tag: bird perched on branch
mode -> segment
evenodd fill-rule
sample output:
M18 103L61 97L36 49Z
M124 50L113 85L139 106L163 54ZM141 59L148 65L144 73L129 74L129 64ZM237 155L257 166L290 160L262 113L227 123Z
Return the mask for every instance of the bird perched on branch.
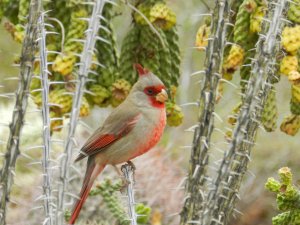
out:
M126 162L149 151L160 139L166 124L165 102L168 98L165 86L161 80L155 75L138 64L134 64L139 75L139 79L132 88L128 96L122 104L115 108L105 121L102 127L96 130L83 146L79 155L75 161L88 157L87 167L79 199L75 204L68 224L74 224L94 182L97 176L102 172L106 165L115 165Z

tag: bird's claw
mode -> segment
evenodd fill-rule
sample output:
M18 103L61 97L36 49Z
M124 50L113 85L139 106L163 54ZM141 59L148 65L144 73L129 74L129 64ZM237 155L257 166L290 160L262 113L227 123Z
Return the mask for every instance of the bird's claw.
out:
M127 161L127 164L131 166L132 170L135 171L136 169L136 167L132 161Z

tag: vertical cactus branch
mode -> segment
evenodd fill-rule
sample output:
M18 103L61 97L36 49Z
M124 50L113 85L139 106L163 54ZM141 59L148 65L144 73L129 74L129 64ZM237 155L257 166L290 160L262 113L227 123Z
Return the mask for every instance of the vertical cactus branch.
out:
M44 205L45 219L43 223L47 225L51 225L53 224L52 193L51 183L50 162L50 150L51 146L50 143L51 139L50 134L50 122L49 99L49 87L48 72L49 74L48 67L47 57L46 38L46 34L44 20L44 13L42 13L38 22L39 28L39 44L40 66L40 73L42 92L42 107L43 129L43 157L42 161L43 173L43 191Z
M10 193L13 182L14 171L17 158L20 152L19 151L20 138L21 130L24 124L24 118L26 110L28 99L29 87L32 75L33 66L34 60L34 56L37 49L37 26L40 13L41 9L41 2L38 0L31 0L30 4L30 8L28 22L26 29L26 32L22 47L20 67L19 82L18 88L16 92L16 101L12 117L12 121L9 127L10 128L10 132L6 150L5 159L1 172L0 182L1 188L0 223L2 225L6 224L6 212L7 202L9 201Z
M63 224L63 221L65 196L67 189L69 167L72 154L72 150L74 146L75 142L75 133L77 122L78 120L82 97L85 91L85 85L88 78L88 74L92 63L92 56L94 51L96 40L100 38L97 37L100 25L100 21L103 8L106 0L98 0L93 3L93 9L91 17L88 21L89 21L89 26L86 32L86 38L84 44L83 52L82 52L79 66L78 79L73 99L72 112L71 110L69 129L64 153L64 157L62 157L60 168L60 183L58 192L57 213L57 224Z
M229 18L230 8L227 0L216 0L213 15L211 28L212 34L209 40L207 50L206 48L205 75L202 84L199 102L200 104L199 113L200 111L199 122L195 129L188 178L186 189L187 195L181 215L181 220L180 224L184 225L190 222L199 220L201 211L203 211L204 203L204 197L201 190L205 182L207 163L208 165L208 153L211 135L214 127L214 113L216 93L218 84L221 77L221 73L222 59L226 41L225 41L227 25Z
M128 204L128 211L131 224L132 225L137 225L137 215L135 209L134 188L133 190L134 178L134 169L135 169L132 165L128 164L124 164L121 169L123 173L125 178L129 183L126 188Z
M282 26L282 22L288 8L288 0L274 0L269 2L268 14L263 23L262 29L256 49L256 55L252 63L252 69L250 78L245 95L243 105L237 119L237 122L229 148L225 155L218 171L218 175L214 183L214 189L209 193L208 200L208 211L205 215L205 219L203 224L227 224L229 218L234 208L241 181L247 169L250 156L250 152L255 140L255 135L259 126L262 110L266 99L272 87L270 81L274 75L276 63L275 57L279 49L279 43Z

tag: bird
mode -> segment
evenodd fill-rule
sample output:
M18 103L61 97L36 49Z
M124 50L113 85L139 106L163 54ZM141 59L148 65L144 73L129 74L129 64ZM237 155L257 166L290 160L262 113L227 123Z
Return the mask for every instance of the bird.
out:
M115 167L119 164L127 162L147 152L158 143L163 134L164 129L166 125L166 114L165 103L168 99L167 89L163 82L154 74L139 64L133 64L139 75L139 78L132 88L126 99L117 107L116 107L106 119L101 127L97 129L85 143L82 147L75 161L75 163L87 157L87 167L79 197L74 204L70 219L68 224L73 225L78 217L85 200L86 200L95 180L107 165L111 165Z

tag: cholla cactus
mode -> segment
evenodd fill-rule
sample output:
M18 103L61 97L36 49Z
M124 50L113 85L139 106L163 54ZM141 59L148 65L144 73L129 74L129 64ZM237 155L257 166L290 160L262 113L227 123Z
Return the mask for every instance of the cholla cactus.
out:
M278 209L282 212L278 215L272 218L272 224L275 225L291 224L295 224L295 225L300 223L300 190L293 183L291 170L287 167L283 167L277 172L280 178L280 182L273 178L269 178L265 185L266 189L277 194L276 200Z
M120 183L112 184L110 180L106 180L101 184L97 185L95 189L93 189L90 193L91 196L99 195L99 193L102 197L107 206L110 211L121 225L126 225L130 224L129 220L127 216L126 212L120 203L117 197L116 198L115 192L120 190L122 186L122 184Z
M30 8L27 26L21 54L20 68L19 81L19 87L17 91L16 96L15 109L12 116L12 122L10 125L10 134L6 149L7 149L6 157L1 171L0 181L1 185L1 201L0 210L1 208L0 223L2 225L6 225L6 213L7 203L9 200L11 189L13 182L13 176L17 158L20 153L19 147L20 139L20 133L22 128L24 124L24 120L27 104L29 87L32 75L32 70L34 63L34 59L35 53L37 49L37 42L36 42L38 35L37 25L41 11L41 2L37 0L32 0L30 3Z

